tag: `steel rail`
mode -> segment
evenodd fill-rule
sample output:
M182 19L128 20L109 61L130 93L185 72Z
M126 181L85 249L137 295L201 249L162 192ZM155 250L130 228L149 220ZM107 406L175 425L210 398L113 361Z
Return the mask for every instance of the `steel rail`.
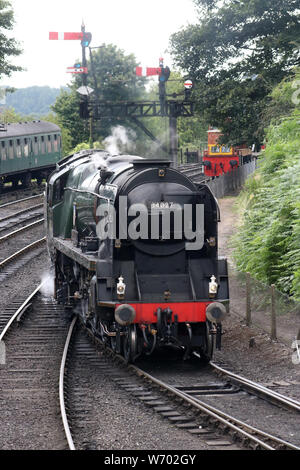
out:
M34 199L40 198L44 195L43 194L42 192L41 194L32 196L26 198L20 199L15 200L8 203L3 203L5 204L0 205L0 209L8 207L19 203Z
M9 239L12 238L17 235L30 229L42 224L43 223L45 219L43 218L44 219L39 219L39 220L18 229L2 237L0 237L0 244L3 243Z
M216 408L197 399L189 397L189 395L184 392L181 393L185 394L189 398L195 401L196 404L200 403L199 404L216 413L227 420L231 421L237 425L247 429L255 434L259 435L267 439L267 440L271 440L292 450L300 450L300 447L294 445L290 443L259 429L252 426L236 418L231 416Z
M43 237L43 238L34 242L29 245L26 246L9 257L0 262L0 270L9 264L16 259L20 257L30 251L45 243L46 239L46 237Z
M64 396L64 383L65 367L68 350L71 338L76 321L77 321L77 317L74 317L69 330L65 346L61 363L60 371L59 386L59 394L60 406L64 429L70 450L75 450L75 448L68 423L65 405ZM0 335L0 342L2 341L10 328L15 321L24 310L26 307L42 288L46 281L44 281L34 290L12 316L2 331Z
M217 371L233 379L235 382L245 386L255 392L259 392L269 398L285 406L294 410L295 411L300 412L300 402L291 398L278 393L278 392L270 390L266 387L260 384L254 382L250 380L231 372L224 369L212 362L209 364Z
M42 208L45 205L42 203L22 210L12 214L4 217L0 219L0 223L2 223L7 221L10 219L14 219L14 218L29 212L36 209Z
M207 414L218 421L222 423L245 438L250 440L265 449L270 450L275 450L275 448L273 447L241 428L247 429L253 433L291 449L296 450L300 450L300 448L254 427L227 414L220 410L192 397L170 385L166 384L140 369L130 364L129 368L136 372L137 376L143 376L160 387L170 392L199 410Z
M66 361L69 347L74 328L77 320L76 315L73 319L69 329L63 353L60 370L59 385L59 396L61 415L64 429L68 444L70 450L76 450L72 437L67 417L65 402L64 391L64 384Z
M14 322L27 305L36 295L39 292L46 281L44 281L33 291L23 303L16 311L12 316L2 331L0 335L0 342L2 341L6 334L9 329Z

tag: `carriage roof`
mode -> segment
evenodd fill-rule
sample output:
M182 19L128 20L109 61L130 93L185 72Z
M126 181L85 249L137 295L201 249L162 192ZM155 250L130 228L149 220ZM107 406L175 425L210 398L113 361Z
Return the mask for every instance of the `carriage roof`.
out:
M3 130L2 128L0 134L0 138L10 138L14 137L31 135L42 134L47 134L55 132L58 133L62 130L55 124L50 122L42 121L29 121L31 122L13 123L9 123L5 124Z

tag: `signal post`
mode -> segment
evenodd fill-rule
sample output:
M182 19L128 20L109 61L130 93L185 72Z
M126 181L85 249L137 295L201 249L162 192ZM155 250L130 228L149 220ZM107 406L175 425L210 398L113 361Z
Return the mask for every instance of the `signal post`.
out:
M68 73L81 73L83 78L83 89L88 91L81 93L82 100L80 107L80 117L84 119L90 119L90 137L92 141L92 134L93 120L99 120L105 118L119 117L133 121L138 126L153 140L160 145L162 149L167 150L173 163L173 167L177 168L178 164L178 145L177 122L177 117L192 117L194 114L194 104L191 100L191 93L193 85L191 81L187 80L184 85L185 91L176 95L172 95L173 99L168 101L166 91L166 83L170 76L170 71L169 67L165 66L162 58L159 59L159 67L153 68L148 67L144 70L141 66L136 68L136 75L141 76L151 76L158 75L159 79L159 101L135 101L115 103L102 101L97 98L91 97L87 83L88 71L86 53L86 47L88 47L92 39L92 34L85 31L85 25L82 24L80 33L49 33L49 40L80 40L82 48L82 64L76 64L72 67L68 67ZM169 117L169 150L163 145L139 119L147 117ZM178 95L185 95L185 100L179 101L173 98ZM91 67L93 67L93 63L91 59ZM91 58L92 60L91 47L90 49Z

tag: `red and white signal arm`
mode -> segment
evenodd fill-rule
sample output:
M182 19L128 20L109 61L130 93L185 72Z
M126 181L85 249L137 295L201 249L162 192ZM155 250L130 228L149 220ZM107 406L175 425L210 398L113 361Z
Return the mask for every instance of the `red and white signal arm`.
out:
M184 87L187 89L191 89L193 86L193 82L190 80L186 80L184 84Z
M49 35L49 40L82 40L83 38L83 33L81 32L50 32Z
M136 67L136 75L139 76L150 76L161 75L161 71L162 71L160 67Z

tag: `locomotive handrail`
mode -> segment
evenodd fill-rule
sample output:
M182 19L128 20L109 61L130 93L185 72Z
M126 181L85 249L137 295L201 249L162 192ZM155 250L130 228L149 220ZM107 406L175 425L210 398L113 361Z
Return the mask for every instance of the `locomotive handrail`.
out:
M84 193L92 195L100 199L103 199L107 201L108 202L114 202L114 200L110 198L107 198L96 193L91 191L84 190L80 190L73 188L69 187L65 187L64 190L68 190L80 193Z

